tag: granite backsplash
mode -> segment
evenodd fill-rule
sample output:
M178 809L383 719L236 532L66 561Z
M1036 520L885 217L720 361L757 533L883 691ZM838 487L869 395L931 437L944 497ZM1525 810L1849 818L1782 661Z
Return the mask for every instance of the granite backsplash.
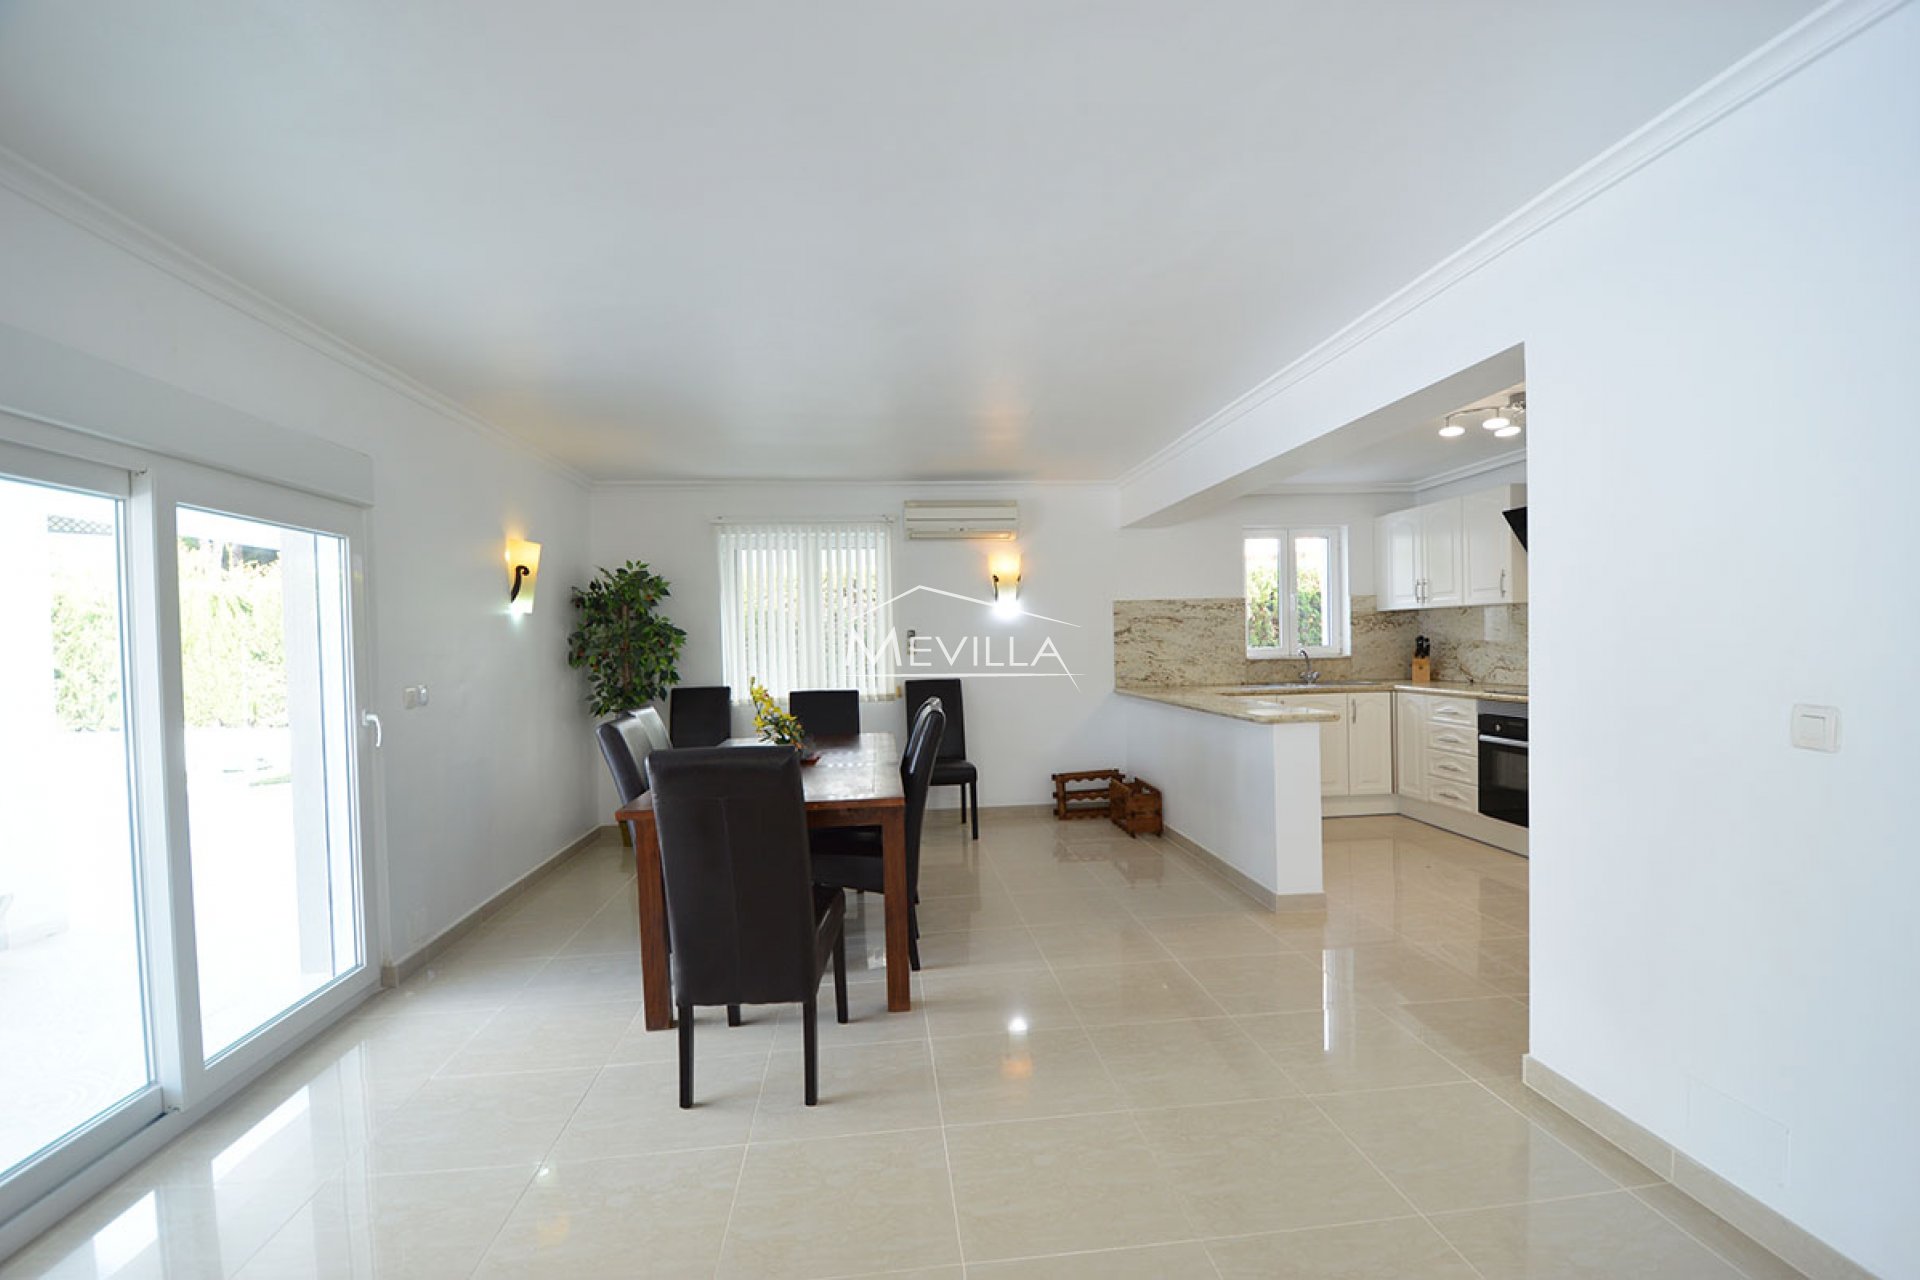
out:
M1409 676L1415 636L1423 634L1431 639L1434 680L1523 685L1527 683L1527 606L1519 605L1378 612L1372 595L1352 599L1352 657L1315 660L1325 680L1404 680ZM1244 602L1239 597L1215 598L1119 600L1114 603L1115 679L1120 687L1288 683L1298 679L1305 666L1299 659L1250 659L1245 656Z

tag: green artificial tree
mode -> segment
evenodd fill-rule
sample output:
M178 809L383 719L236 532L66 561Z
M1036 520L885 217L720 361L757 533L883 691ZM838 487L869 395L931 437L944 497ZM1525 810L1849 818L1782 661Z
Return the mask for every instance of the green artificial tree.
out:
M669 583L643 563L631 560L615 570L602 569L584 588L575 588L570 595L579 623L568 639L568 663L575 668L586 668L589 675L589 705L595 715L620 715L642 707L663 696L680 680L676 665L686 634L661 614L658 604L670 594Z

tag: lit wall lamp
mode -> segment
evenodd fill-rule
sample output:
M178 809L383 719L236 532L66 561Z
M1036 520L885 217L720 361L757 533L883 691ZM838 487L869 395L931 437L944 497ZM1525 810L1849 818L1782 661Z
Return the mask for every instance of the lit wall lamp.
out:
M1020 613L1019 596L1022 575L1020 559L1017 554L995 556L990 563L990 572L995 612L1003 616L1013 616Z
M508 612L512 614L531 614L533 607L542 544L519 539L509 539L506 545L505 556L509 579Z

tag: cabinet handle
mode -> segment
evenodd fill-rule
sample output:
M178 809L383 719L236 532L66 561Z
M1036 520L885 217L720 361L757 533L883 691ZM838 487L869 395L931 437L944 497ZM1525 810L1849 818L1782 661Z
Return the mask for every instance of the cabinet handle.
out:
M1350 698L1349 702L1350 708L1350 723L1357 723L1357 699Z
M1507 570L1503 569L1500 573L1500 594L1503 599L1507 596Z

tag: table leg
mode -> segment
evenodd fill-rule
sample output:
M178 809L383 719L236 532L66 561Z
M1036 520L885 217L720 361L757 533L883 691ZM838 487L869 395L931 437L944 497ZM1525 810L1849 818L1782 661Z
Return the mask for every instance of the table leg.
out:
M908 886L904 814L904 807L886 809L882 815L884 905L887 989L889 1011L900 1012L910 1010L909 910L911 905Z
M640 940L644 1026L648 1031L668 1029L674 1025L671 995L664 888L656 826L649 820L637 820L632 823L638 890L638 917Z

